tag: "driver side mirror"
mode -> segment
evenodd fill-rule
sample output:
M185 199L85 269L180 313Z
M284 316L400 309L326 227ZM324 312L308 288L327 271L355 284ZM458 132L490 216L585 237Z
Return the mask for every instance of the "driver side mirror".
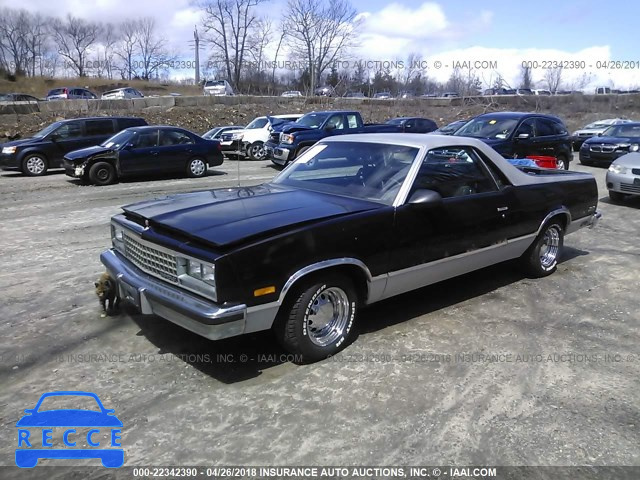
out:
M58 133L54 132L49 136L49 140L54 141L54 142L60 139L61 137L62 136Z
M599 136L603 136L603 132L599 132L598 131L597 136L601 137Z
M524 140L524 139L528 139L530 138L530 134L524 133L519 133L516 138Z
M134 148L134 144L132 143L128 143L124 145L123 149L125 150L129 150Z
M334 124L327 124L324 128L325 130L330 131L336 129L336 125Z
M424 189L418 189L411 195L407 203L413 205L425 205L436 206L442 204L442 196L437 192L432 190Z

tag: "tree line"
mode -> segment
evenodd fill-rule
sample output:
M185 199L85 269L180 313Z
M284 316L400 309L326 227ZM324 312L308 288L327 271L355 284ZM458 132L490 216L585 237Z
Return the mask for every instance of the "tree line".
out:
M380 63L371 68L353 58L354 52L359 45L362 21L350 0L289 0L283 14L276 20L264 14L270 0L200 0L197 5L201 13L201 53L200 72L204 78L228 80L238 92L258 94L271 94L290 89L312 92L317 86L331 85L339 95L353 90L367 95L386 90L395 95L405 92L417 95L450 91L463 95L476 95L484 87L530 88L532 82L530 69L523 69L519 85L510 86L498 72L479 72L470 68L454 69L447 82L438 82L431 78L418 53L408 53L402 58L404 67L400 69ZM10 76L63 76L69 73L79 77L92 76L114 79L167 79L172 76L195 78L194 64L168 45L151 17L129 20L114 24L90 21L70 15L60 18L5 7L0 10L0 73ZM555 91L560 87L562 71L547 75L546 82L550 90ZM295 59L296 69L277 68L286 59Z

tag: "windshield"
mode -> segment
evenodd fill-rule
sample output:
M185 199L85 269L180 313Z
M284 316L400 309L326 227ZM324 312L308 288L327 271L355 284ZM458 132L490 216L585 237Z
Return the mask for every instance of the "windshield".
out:
M202 137L203 138L207 139L215 137L215 135L223 128L221 127L218 127L214 128L205 133Z
M632 125L627 125L623 124L610 127L603 132L603 136L618 137L630 137L634 138L636 137L640 137L640 124Z
M100 146L107 148L114 149L118 149L127 144L127 143L131 143L131 139L135 136L135 132L128 130L123 130L103 142Z
M260 117L255 119L249 124L244 128L249 129L256 129L263 128L268 123L268 119L265 117Z
M61 122L54 122L40 131L34 134L33 137L39 138L43 138L44 137L56 130L57 128L61 126Z
M309 113L300 118L296 123L306 127L315 128L319 128L322 123L328 118L329 114L327 113Z
M459 130L455 132L454 136L461 136L478 138L497 139L505 139L509 136L518 123L518 119L508 118L493 118L488 116L486 117L473 119L465 125Z
M274 183L382 203L392 205L419 151L419 148L397 145L356 142L336 142L314 146L275 179Z
M225 81L223 80L219 80L221 81L208 81L205 83L205 87L216 86L220 86L224 87L225 85Z

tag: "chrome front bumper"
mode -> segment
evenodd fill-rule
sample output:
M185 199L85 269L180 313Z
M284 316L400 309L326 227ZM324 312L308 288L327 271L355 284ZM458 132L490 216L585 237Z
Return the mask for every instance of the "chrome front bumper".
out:
M285 148L278 147L274 148L268 147L264 147L268 157L270 158L273 163L280 165L286 165L290 155L290 150Z
M208 339L215 340L243 334L246 330L247 308L245 304L228 306L220 305L187 292L181 289L163 282L143 272L135 266L113 248L102 253L100 258L112 278L116 280L118 288L118 294L121 299L135 306L143 314L154 314Z

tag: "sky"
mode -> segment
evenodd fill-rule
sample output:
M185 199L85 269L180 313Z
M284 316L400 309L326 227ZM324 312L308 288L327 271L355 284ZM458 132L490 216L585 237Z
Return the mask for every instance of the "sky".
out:
M473 0L428 1L406 0L399 2L376 0L351 0L362 22L359 46L345 62L364 60L383 62L406 60L408 54L415 53L421 57L429 76L441 81L448 79L455 61L464 66L471 65L485 87L489 87L499 72L511 87L518 86L521 62L533 62L533 79L539 88L545 88L543 77L547 66L553 66L552 62L575 62L562 71L565 89L585 82L590 89L599 84L618 88L640 88L640 57L637 31L640 14L640 2L572 0L563 1L541 0L534 2L480 2ZM189 45L195 25L200 23L200 15L192 0L97 0L90 2L83 0L21 0L20 7L53 15L71 14L89 19L105 21L120 21L124 15L154 16L165 40L187 60L193 55ZM287 0L273 0L262 6L262 13L277 22ZM605 68L610 60L630 61L626 69ZM15 7L6 0L0 0L0 5Z

